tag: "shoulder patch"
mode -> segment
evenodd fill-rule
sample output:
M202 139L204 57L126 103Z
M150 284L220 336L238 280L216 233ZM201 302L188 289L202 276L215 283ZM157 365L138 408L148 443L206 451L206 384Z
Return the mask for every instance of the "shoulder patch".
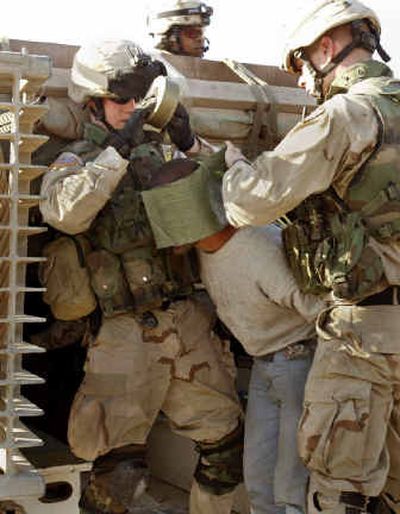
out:
M72 167L77 167L83 166L83 162L80 157L75 154L71 152L62 152L59 156L53 163L50 167L52 169L60 169Z

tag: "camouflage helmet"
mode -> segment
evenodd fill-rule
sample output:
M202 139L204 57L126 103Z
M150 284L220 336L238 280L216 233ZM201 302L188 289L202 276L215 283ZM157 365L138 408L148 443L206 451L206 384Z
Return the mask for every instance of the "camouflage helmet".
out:
M138 100L143 98L155 78L160 75L166 75L165 66L159 61L154 59L143 51L140 46L131 41L123 40L104 40L81 47L75 55L71 72L71 78L68 89L68 93L71 99L78 103L84 103L90 98L96 97L101 98L134 98Z
M367 22L369 28L376 40L376 47L378 47L381 28L380 22L375 12L358 0L317 0L306 11L290 34L284 50L282 67L287 71L294 73L298 71L295 66L294 59L296 52L311 45L327 32L332 29L352 22L364 20Z
M159 37L167 34L173 27L180 26L208 26L210 22L210 18L213 13L213 9L209 6L202 2L191 0L174 0L165 2L162 9L151 14L147 20L149 32L151 36Z

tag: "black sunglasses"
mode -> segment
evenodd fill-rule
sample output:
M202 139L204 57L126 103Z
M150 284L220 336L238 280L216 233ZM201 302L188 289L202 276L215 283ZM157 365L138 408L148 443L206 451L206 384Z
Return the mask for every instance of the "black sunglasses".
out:
M113 102L118 104L121 105L125 104L132 100L135 100L135 102L139 101L134 97L117 97L115 98L111 98L111 99Z

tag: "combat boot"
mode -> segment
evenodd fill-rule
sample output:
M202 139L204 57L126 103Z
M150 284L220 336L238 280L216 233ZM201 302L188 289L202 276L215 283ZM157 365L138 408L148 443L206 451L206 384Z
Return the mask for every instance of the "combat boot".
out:
M136 499L144 493L147 487L149 473L144 459L145 447L137 445L129 445L112 451L105 455L96 459L89 477L89 481L82 494L79 504L82 514L126 514L130 513Z

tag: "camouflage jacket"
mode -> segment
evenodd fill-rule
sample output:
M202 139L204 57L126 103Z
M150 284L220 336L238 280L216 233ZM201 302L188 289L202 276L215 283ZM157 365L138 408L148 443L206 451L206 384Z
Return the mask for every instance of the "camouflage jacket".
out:
M390 69L382 63L367 61L348 68L332 83L329 99L293 129L274 151L261 154L251 166L241 161L234 165L224 176L224 199L230 220L237 225L269 222L297 207L295 218L308 219L306 231L289 229L287 248L294 250L289 257L298 273L297 277L304 290L313 291L332 289L339 297L356 300L383 289L389 284L400 284L400 251L396 240L397 200L396 186L392 186L398 173L399 122L400 108L398 101L400 90L399 82L393 79ZM295 245L307 249L299 253Z
M84 138L66 147L43 178L42 193L45 198L40 206L44 221L61 232L72 235L85 234L90 241L93 251L87 256L86 263L90 271L91 284L104 314L109 316L130 310L138 312L160 306L168 293L177 294L177 285L171 282L170 260L166 261L164 254L157 252L135 177L134 168L142 166L162 165L164 161L161 144L151 140L133 149L128 162L112 147L103 148L107 133L98 126L86 124Z

